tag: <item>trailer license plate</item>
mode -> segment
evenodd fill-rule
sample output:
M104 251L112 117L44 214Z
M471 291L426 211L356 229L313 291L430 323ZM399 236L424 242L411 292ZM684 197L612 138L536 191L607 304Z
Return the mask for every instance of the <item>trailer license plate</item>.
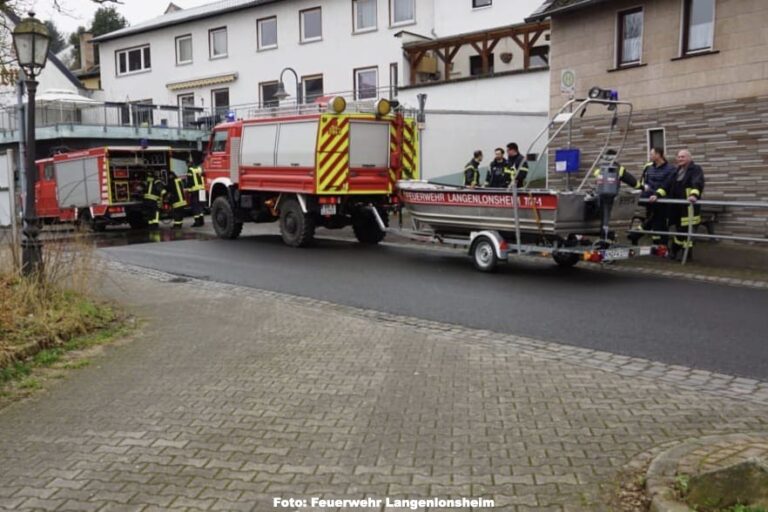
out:
M331 215L335 215L337 211L336 206L335 204L323 204L325 205L321 205L321 215L326 216Z
M640 256L647 256L652 254L652 248L650 247L641 247L639 252Z
M625 248L620 249L616 248L617 249L609 249L605 250L605 254L604 259L609 260L614 260L625 259L629 258L630 250Z

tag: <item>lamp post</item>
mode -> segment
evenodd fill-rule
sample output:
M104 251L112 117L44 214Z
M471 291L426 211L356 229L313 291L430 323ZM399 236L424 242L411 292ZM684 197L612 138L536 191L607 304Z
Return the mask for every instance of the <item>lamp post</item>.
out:
M23 82L27 92L26 121L26 163L25 167L26 189L24 209L24 223L22 244L22 274L26 276L38 275L42 268L42 247L38 237L39 231L36 213L36 191L37 171L35 163L35 95L38 83L35 78L46 64L50 39L49 33L45 25L30 12L28 17L20 21L15 27L12 35L14 48L19 65L25 73Z
M292 67L287 67L282 70L280 75L278 89L274 96L277 99L281 101L289 97L291 95L286 92L284 83L283 78L284 73L288 71L292 72L295 78L296 82L296 87L297 109L298 109L302 102L301 82L297 73Z

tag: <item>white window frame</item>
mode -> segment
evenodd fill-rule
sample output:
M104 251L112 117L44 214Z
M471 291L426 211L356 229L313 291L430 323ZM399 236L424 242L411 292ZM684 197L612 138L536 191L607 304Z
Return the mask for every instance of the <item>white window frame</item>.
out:
M278 107L280 103L280 100L275 98L275 99L270 100L265 99L264 88L266 86L277 86L280 82L272 80L273 81L268 81L258 83L259 101L259 105L263 108L271 108ZM266 104L268 100L274 103L275 104L267 106Z
M471 0L472 2L472 9L474 10L479 9L483 9L492 7L493 3L493 0L488 0L489 3L487 5L483 5L477 6L476 3L477 0Z
M308 43L320 41L323 39L323 29L322 10L322 6L317 6L299 11L300 23L300 43ZM320 36L312 37L305 37L305 28L304 17L305 13L312 12L315 11L320 11Z
M644 38L645 22L645 8L641 4L616 11L616 29L614 53L615 53L614 64L616 69L639 66L643 63ZM622 23L625 15L637 13L638 9L642 19L641 25L640 42L640 50L639 57L637 61L622 62L622 57L621 52L623 49L624 41L620 40L619 36L624 37L624 32Z
M278 48L278 37L277 16L268 16L257 20L257 50L259 51L272 50ZM262 45L262 22L273 21L275 25L275 43L268 45Z
M146 44L142 45L121 49L115 51L115 71L117 76L124 76L147 72L151 72L151 48L150 44ZM137 70L131 71L129 68L129 59L128 54L133 51L138 51L140 52L141 60L141 68ZM149 49L150 55L150 67L144 67L144 49ZM120 55L125 54L126 69L125 73L120 71Z
M690 29L687 18L686 5L688 0L681 0L681 14L679 55L680 57L693 56L701 54L705 54L715 52L715 37L717 17L717 0L713 0L713 6L712 21L713 27L712 32L711 43L709 47L700 49L692 50L688 49L688 40Z
M378 0L364 0L367 1L372 1L374 6L374 22L373 26L360 28L357 25L357 20L358 0L352 0L352 4L353 32L355 34L365 33L375 31L378 29Z
M192 34L186 34L184 35L178 36L175 38L176 58L176 65L187 65L193 63L193 56L194 54L193 49ZM189 40L190 48L190 59L185 61L180 60L180 54L181 56L180 47L180 43L184 40Z
M301 80L302 94L303 101L306 105L308 96L306 86L308 80L312 80L321 79L323 82L323 93L318 97L322 97L325 93L325 82L323 74L315 74L309 75L302 76Z
M209 59L211 60L220 59L228 57L228 31L226 26L211 29L208 31L209 47ZM216 55L214 53L215 48L214 43L214 34L222 31L225 35L225 39L226 49L225 53Z
M389 0L390 24L391 27L395 27L413 24L416 23L416 0L406 0L411 2L413 6L413 16L411 19L398 21L394 20L395 14L395 5L399 0Z
M355 100L370 99L375 99L378 95L379 79L378 70L378 66L368 66L370 67L359 68L354 70L354 94ZM358 79L359 74L364 72L368 72L370 71L374 71L376 75L375 88L374 96L370 97L361 98L358 85L359 80Z

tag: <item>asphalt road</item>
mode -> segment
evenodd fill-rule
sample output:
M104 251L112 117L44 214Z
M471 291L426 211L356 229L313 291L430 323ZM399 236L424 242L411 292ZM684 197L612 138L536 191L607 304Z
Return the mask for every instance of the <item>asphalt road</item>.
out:
M277 235L246 236L236 241L213 240L180 240L167 243L139 244L99 249L118 261L182 275L311 297L336 303L502 332L763 380L768 379L768 291L680 280L604 272L586 268L562 269L548 262L516 262L491 275L477 272L463 253L431 250L427 248L391 246L366 247L350 242L321 240L311 249L294 249L284 246Z

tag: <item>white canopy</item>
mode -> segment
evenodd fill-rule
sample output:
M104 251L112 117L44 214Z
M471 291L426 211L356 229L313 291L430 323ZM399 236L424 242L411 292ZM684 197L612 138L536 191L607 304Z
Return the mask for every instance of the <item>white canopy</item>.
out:
M79 94L75 91L63 89L48 89L42 93L36 96L36 103L55 103L59 104L63 103L80 104L99 104L100 102Z

